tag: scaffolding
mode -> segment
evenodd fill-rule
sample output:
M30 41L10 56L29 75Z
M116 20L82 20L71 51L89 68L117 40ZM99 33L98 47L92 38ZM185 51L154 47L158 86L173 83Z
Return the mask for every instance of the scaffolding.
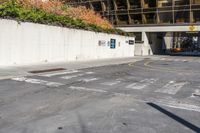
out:
M128 26L149 25L167 25L174 24L172 25L178 24L176 25L193 24L200 24L200 0L71 0L72 2L67 1L69 5L70 4L74 6L81 5L85 6L94 10L99 13L104 17L108 18L112 23L118 26Z

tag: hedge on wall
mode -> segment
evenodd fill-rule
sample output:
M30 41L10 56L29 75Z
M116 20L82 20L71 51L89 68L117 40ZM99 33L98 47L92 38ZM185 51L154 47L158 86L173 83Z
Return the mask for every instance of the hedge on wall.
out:
M129 34L121 30L110 27L105 28L100 26L95 23L91 23L87 22L82 19L77 18L69 16L67 12L64 10L63 12L63 9L68 8L67 6L63 6L59 8L63 8L62 10L58 9L50 10L48 10L48 6L39 4L38 6L34 6L26 5L23 3L27 0L21 1L23 0L8 0L6 1L0 0L0 18L17 20L19 22L31 22L43 24L59 26L73 28L88 30L94 31L97 32L102 32L116 34L129 36Z

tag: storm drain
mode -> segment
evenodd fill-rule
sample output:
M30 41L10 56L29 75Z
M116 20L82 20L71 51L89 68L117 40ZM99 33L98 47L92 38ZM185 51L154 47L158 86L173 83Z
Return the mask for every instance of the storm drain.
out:
M41 70L37 70L29 71L29 73L36 74L40 73L53 72L58 71L67 70L64 68L52 68L54 69L49 69Z

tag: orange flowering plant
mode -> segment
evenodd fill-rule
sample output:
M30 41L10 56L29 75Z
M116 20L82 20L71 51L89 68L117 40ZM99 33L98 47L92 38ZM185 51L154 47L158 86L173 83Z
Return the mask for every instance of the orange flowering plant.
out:
M66 27L76 28L95 31L98 32L102 32L118 34L123 35L128 35L128 34L118 29L115 29L109 22L109 21L94 12L94 11L82 6L74 7L69 6L61 1L59 0L7 0L0 0L0 18L11 18L20 21L25 21L38 23L45 24L61 26Z
M26 7L31 8L33 7L41 9L45 11L45 12L54 13L60 15L68 16L75 19L79 19L88 24L93 24L105 29L110 29L114 27L109 23L109 21L104 18L103 18L98 14L96 14L93 10L87 9L88 8L82 6L76 7L72 7L68 6L61 1L59 0L48 0L44 1L40 0L17 0L17 2Z
M104 18L103 18L98 14L97 14L92 10L85 8L87 7L80 6L78 7L69 7L67 12L67 16L68 15L72 17L80 19L87 23L91 24L95 24L103 28L108 29L113 28L109 21Z

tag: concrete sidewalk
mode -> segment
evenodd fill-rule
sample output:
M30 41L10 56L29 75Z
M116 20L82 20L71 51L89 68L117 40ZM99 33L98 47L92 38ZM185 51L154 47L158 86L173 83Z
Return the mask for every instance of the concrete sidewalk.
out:
M65 70L81 69L93 67L97 67L101 66L112 65L128 63L136 62L147 58L154 59L158 59L163 57L165 56L135 56L137 57L125 58L109 59L105 59L88 61L84 61L68 62L47 63L38 64L34 64L19 66L18 65L14 66L10 66L6 67L4 66L0 66L0 80L7 79L15 77L26 76L30 76L35 74L33 74L28 72L33 71L44 70L60 68L67 69ZM52 73L51 71L50 73Z

